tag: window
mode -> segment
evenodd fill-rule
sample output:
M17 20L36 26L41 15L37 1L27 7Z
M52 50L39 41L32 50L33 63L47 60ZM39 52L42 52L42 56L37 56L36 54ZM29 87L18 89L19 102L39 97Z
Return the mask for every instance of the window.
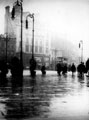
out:
M26 40L25 51L28 52L29 52L29 44L28 37Z
M32 53L32 45L30 45L30 53Z
M38 41L36 39L35 44L35 53L38 53Z
M48 46L48 41L46 39L46 46Z
M28 52L29 52L29 45L26 44L26 48L25 51Z
M46 48L46 54L48 54L49 50L48 52L48 48Z
M38 46L36 44L35 49L35 53L38 53Z
M40 41L39 44L40 42L39 47L39 53L42 53L43 51L43 50L42 46L43 48L42 41L41 39Z
M42 53L43 51L42 46L39 46L39 53Z

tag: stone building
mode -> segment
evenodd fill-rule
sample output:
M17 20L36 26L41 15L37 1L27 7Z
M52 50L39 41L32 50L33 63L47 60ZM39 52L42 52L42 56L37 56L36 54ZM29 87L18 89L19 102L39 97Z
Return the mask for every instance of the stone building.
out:
M35 15L35 12L34 15L34 20L35 18L34 27L34 55L37 62L38 67L39 67L43 64L45 63L46 66L49 66L50 64L50 50L51 46L50 41L50 37L47 31L47 29L43 28L39 21ZM7 34L16 38L16 54L19 58L20 54L20 52L21 48L20 50L21 36L21 7L18 2L18 0L17 1L14 6L15 10L15 17L14 19L10 18L12 17L11 15L10 6L6 6L5 9L5 33L7 33ZM28 16L29 12L23 12L23 36L22 34L23 42L23 59L24 65L25 67L29 65L29 61L32 55L32 26L33 22L31 18L29 16L28 21L28 29L26 29L26 17Z

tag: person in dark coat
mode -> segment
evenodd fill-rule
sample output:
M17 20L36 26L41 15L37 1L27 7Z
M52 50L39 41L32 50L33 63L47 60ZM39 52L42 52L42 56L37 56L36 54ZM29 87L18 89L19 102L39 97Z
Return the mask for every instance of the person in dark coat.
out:
M86 74L87 72L89 77L89 57L86 62Z
M36 74L36 70L35 72L36 66L36 60L33 58L31 58L29 62L30 64L30 72L31 76L35 76Z
M45 65L42 65L41 69L42 75L45 75L46 73L46 69Z
M85 71L85 67L84 62L82 62L78 65L77 69L79 76L82 76L80 77L84 76Z
M61 75L62 67L60 63L57 63L57 67L56 65L58 75Z
M73 76L76 71L76 68L74 64L74 62L71 66L71 71Z
M8 71L7 65L5 61L0 61L0 76L5 77L7 76L5 75L9 72Z
M20 61L17 57L13 57L11 61L11 66L10 64L11 72L11 73L13 77L19 76L23 75L22 74L23 65L22 67Z
M64 76L67 72L67 64L63 64L62 70L62 74L64 74Z

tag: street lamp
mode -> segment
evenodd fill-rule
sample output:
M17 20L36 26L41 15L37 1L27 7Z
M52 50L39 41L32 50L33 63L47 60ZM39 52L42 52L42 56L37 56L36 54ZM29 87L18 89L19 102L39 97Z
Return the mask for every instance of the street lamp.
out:
M79 47L80 49L81 47L81 62L83 62L83 40L80 40Z
M32 27L33 25L32 32L32 57L34 60L34 13L32 14L29 13L26 18L26 27L28 30L28 18L27 20L28 17L32 18L33 22L33 23Z
M28 17L32 18L33 22L32 29L32 58L30 60L30 71L32 76L35 76L36 72L35 73L36 66L36 62L34 58L34 13L32 14L29 13L26 18L26 27L28 30L28 18L27 20Z
M23 26L23 3L22 5L23 0L18 1L18 0L17 1L16 3L15 1L15 5L17 4L17 5L21 6L21 17L20 15L21 19L21 46L20 57L21 71L21 75L23 75L23 36L22 38L23 32L23 28L22 30ZM16 18L15 17L15 6L14 7L13 5L12 12L12 19Z

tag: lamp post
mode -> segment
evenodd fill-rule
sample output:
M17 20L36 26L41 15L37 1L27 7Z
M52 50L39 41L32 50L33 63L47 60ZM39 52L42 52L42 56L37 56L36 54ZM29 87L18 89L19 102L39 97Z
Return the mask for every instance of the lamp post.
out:
M32 14L29 13L26 18L26 28L28 28L28 22L27 18L29 17L32 18L33 22L32 29L32 57L34 60L34 13Z
M20 57L20 61L22 69L20 70L22 70L21 73L22 75L23 73L23 47L22 49L23 45L23 36L22 38L23 32L23 28L22 30L23 26L23 11L22 0L21 1L21 46Z
M17 1L16 3L15 1L15 6L16 4L20 6L21 6L21 17L20 15L21 21L21 40L20 47L21 45L20 57L21 71L21 76L23 76L23 3L22 5L23 0L18 1L18 0ZM15 17L15 7L13 5L12 14L12 19L16 18Z
M26 18L26 28L28 28L28 22L27 18L29 17L32 18L33 22L32 27L32 58L30 60L30 71L32 76L35 76L36 72L35 73L36 66L36 62L34 58L34 13L32 14L29 13Z
M79 47L80 49L81 47L81 62L83 62L83 40L80 40Z

